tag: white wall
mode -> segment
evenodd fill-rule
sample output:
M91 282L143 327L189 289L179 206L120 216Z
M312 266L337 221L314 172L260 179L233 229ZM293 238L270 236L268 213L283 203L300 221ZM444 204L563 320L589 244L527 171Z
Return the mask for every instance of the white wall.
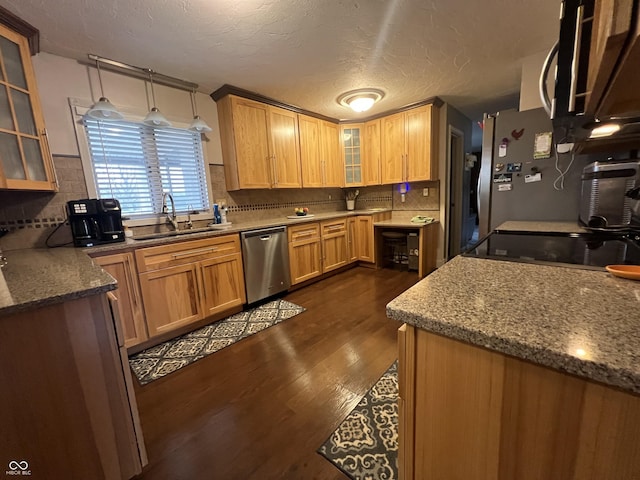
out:
M539 78L548 52L544 51L522 59L521 84L519 110L522 111L543 107L539 92ZM553 98L554 85L555 59L553 60L547 81L547 91L550 97Z
M100 88L96 68L84 66L74 60L46 53L40 53L32 58L51 149L54 155L78 156L79 152L68 98L76 98L90 105L100 97ZM150 109L151 96L148 83L142 80L103 70L101 70L105 96L118 108L124 112L128 110L146 112ZM157 107L170 120L189 123L193 117L189 92L160 85L154 85ZM222 157L216 104L207 94L197 93L196 98L198 113L201 117L213 130L205 135L210 140L203 144L206 158L209 164L222 164Z

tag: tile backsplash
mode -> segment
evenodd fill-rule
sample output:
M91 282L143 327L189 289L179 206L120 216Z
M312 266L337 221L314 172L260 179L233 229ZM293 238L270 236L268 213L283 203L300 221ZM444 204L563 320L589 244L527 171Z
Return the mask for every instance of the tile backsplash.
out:
M292 215L294 207L308 207L311 212L322 213L346 210L345 196L347 191L359 190L355 209L390 208L408 213L413 211L428 212L427 215L437 217L439 208L439 182L419 182L410 184L403 203L398 185L383 185L343 189L339 188L295 189L226 191L224 169L222 165L209 165L211 184L214 202L223 199L228 206L228 220L235 223ZM6 228L11 232L2 239L1 245L4 250L44 247L46 238L66 219L66 205L68 201L88 197L81 160L79 157L53 156L60 190L56 193L13 191L0 191L0 228ZM62 226L49 241L55 245L71 242L69 226ZM424 198L422 190L429 187L429 195Z
M55 193L45 192L13 191L0 191L0 228L6 228L11 232L2 239L2 250L10 250L24 248L44 247L47 238L57 226L64 222L66 218L66 202L70 200L81 199L88 196L80 157L53 156L54 166L59 184L59 191ZM71 241L70 230L65 226L60 229L52 239L54 244L64 243Z

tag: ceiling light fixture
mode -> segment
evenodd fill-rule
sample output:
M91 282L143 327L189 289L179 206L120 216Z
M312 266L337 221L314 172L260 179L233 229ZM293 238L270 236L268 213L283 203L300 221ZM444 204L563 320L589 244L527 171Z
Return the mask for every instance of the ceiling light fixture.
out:
M337 98L338 103L351 109L356 112L363 112L369 110L373 105L384 97L385 93L381 90L377 89L364 88L362 89L352 90L341 95Z
M194 116L191 124L188 128L188 130L200 133L211 132L212 128L207 125L200 117L197 113L197 107L196 103L195 90L190 91L192 110Z
M92 106L87 112L87 115L92 118L102 120L122 120L124 117L109 100L105 97L101 75L100 64L99 60L96 58L96 66L99 80L101 95L99 101Z
M153 106L143 121L144 124L154 127L168 127L172 125L160 112L156 105L153 81L153 76L154 72L149 69L148 71L151 88L152 98L153 102Z

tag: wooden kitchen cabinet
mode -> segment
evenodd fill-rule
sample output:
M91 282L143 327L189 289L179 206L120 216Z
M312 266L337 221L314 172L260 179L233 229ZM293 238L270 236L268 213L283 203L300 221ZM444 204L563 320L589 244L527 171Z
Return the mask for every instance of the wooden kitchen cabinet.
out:
M94 257L93 261L99 265L118 281L118 289L112 293L117 298L118 316L121 323L124 339L124 345L128 348L143 342L148 339L148 335L145 320L134 257L131 252Z
M203 293L204 311L205 317L223 312L231 308L242 305L246 301L242 260L242 256L240 252L232 254L219 256L200 262L203 285L202 293Z
M340 152L339 125L322 120L321 123L321 154L323 162L324 174L324 187L340 187L344 186L344 169Z
M362 185L377 185L381 184L381 120L377 119L371 121L365 122L363 132L363 137L361 141L362 145Z
M348 244L346 218L331 220L321 222L322 256L323 257L322 268L324 273L340 268L348 263Z
M151 337L188 325L211 315L242 305L246 301L239 235L226 235L206 239L189 241L154 247L143 248L136 251L136 258L149 335Z
M0 77L0 154L0 189L25 190L56 191L57 187L51 154L48 148L45 127L27 40L27 38L0 24L0 55L3 68Z
M530 480L551 479L574 480L627 479L640 478L640 457L635 439L640 428L640 397L588 380L431 333L409 325L403 325L399 332L399 441L398 464L401 478L405 480L422 480L437 478L466 478L476 480Z
M316 118L298 113L298 118L300 142L300 156L302 175L302 187L340 187L344 185L342 160L340 152L339 129L338 125Z
M288 235L289 255L291 284L294 285L322 275L322 256L320 232L320 224L316 222L288 227L287 231Z
M373 218L371 215L363 215L355 217L356 225L355 224L356 234L356 243L357 259L364 262L375 263L374 237Z
M347 124L340 127L341 132L340 136L342 154L345 172L344 177L344 183L345 187L355 186L359 186L363 185L362 170L363 170L362 161L363 154L362 149L362 138L363 124Z
M231 190L265 188L300 188L302 184L299 143L298 120L296 114L287 110L236 96L228 95L217 102L220 124L221 139L227 189Z
M637 69L640 62L640 11L637 0L596 0L591 37L587 83L587 98L586 111L601 119L613 117L637 117L640 113L640 99L638 95L638 76Z
M437 179L437 142L438 108L431 104L429 104L381 118L382 155L381 162L381 180L384 184L431 180Z

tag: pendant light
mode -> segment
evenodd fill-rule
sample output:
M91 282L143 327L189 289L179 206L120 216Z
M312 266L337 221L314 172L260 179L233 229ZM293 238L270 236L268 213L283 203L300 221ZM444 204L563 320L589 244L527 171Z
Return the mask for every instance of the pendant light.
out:
M192 110L194 116L191 124L188 128L188 130L200 133L211 132L212 128L207 125L200 117L197 113L197 110L195 94L195 90L192 90L190 94L191 98Z
M153 104L153 106L143 121L144 124L154 127L168 127L172 124L161 114L159 110L156 106L155 96L153 82L153 70L148 70L151 89Z
M96 64L101 92L101 96L98 102L93 105L87 112L87 115L92 118L102 120L122 120L124 117L108 99L104 95L103 85L101 76L100 63L96 58Z

